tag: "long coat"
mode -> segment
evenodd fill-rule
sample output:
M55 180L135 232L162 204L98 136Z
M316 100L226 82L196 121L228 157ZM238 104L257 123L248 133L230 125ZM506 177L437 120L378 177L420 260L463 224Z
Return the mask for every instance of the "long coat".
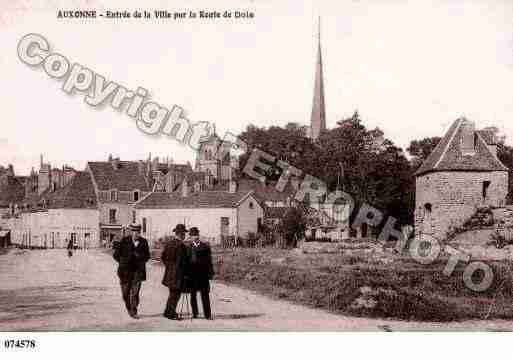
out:
M187 265L187 255L185 246L182 241L181 241L175 237L171 237L167 242L161 256L162 263L165 265L165 272L161 283L172 290L183 291L185 288L184 278Z
M113 257L119 264L118 270L117 272L121 283L127 283L134 279L142 281L146 281L146 263L150 258L149 246L147 241L144 237L139 237L139 242L136 248L131 237L128 236L123 238L115 247Z
M187 272L187 276L191 279L188 285L192 291L205 290L209 291L210 289L209 280L213 279L214 273L210 244L200 241L198 242L189 242L187 245L189 263Z

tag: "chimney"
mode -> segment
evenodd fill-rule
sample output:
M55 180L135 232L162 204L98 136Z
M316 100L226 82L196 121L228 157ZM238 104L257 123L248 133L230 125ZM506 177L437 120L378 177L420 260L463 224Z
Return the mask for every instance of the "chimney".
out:
M7 170L7 176L12 177L14 177L15 173L14 172L13 165L11 164L9 164Z
M189 190L187 182L187 178L185 176L182 183L181 193L182 197L187 197L189 194Z
M145 170L145 165L143 161L141 160L139 160L138 163L138 171L141 176L145 176L146 175Z
M461 140L460 147L462 155L466 156L470 155L471 156L475 154L475 142L476 138L475 130L475 126L473 122L463 118L461 125Z
M165 176L165 192L172 192L175 186L175 176L173 172L171 171L169 171Z

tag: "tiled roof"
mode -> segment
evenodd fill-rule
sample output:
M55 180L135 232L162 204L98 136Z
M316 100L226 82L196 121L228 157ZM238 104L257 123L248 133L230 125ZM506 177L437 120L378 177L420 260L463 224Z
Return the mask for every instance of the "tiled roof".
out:
M184 197L178 192L166 193L168 192L155 192L151 193L139 201L134 207L138 209L153 208L163 208L167 209L178 208L235 208L239 202L247 196L251 195L251 192L238 192L232 193L221 191L204 191L191 193L188 196Z
M287 184L283 191L279 191L276 187L276 182L265 184L257 180L249 179L237 179L237 187L238 191L253 191L256 198L261 201L286 202L287 198L293 199L296 191L293 188L290 181ZM217 190L228 190L228 182L223 182L216 185L215 188Z
M192 168L190 164L170 164L168 167L168 171L178 171L187 173L192 172Z
M25 194L25 190L23 184L19 180L19 179L15 177L10 176L6 178L6 183L0 186L0 207L8 207L11 203L15 203L20 201L24 198Z
M462 153L461 146L464 133L463 127L469 124L468 120L462 118L455 121L441 140L432 152L415 173L416 176L435 171L506 171L508 170L492 152L488 149L486 140L481 135L483 131L474 131L474 153L471 155L466 155ZM490 142L488 135L485 135Z
M116 189L119 191L132 191L137 189L143 191L150 191L148 184L144 175L139 170L139 166L138 162L126 161L119 161L119 168L114 168L113 163L109 162L88 162L88 166L91 171L95 182L99 190L107 190Z
M267 218L283 218L285 214L290 207L271 207L265 206L264 209L264 217Z
M46 208L71 208L76 209L97 208L96 196L90 174L87 172L79 171L67 185L54 191L48 189L39 196L36 205L41 205L45 199L47 204Z

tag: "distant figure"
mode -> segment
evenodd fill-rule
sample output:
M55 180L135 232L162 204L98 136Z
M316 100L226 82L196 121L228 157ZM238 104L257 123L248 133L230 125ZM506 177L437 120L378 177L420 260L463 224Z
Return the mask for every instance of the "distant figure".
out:
M188 247L190 263L188 269L188 273L191 278L191 303L193 318L198 318L197 292L200 292L204 315L206 319L212 320L210 300L209 294L210 290L210 286L209 281L213 278L214 274L210 244L199 240L199 231L197 227L192 227L189 232L189 234L191 241Z
M68 253L68 257L72 257L73 253L73 241L71 238L68 242L67 249Z
M165 310L163 315L167 318L173 320L181 320L176 311L176 308L185 285L185 280L184 275L187 262L187 252L183 242L187 230L184 224L177 224L173 231L176 235L171 237L166 244L161 257L162 261L165 266L165 271L162 283L165 286L169 287L169 294Z
M141 229L141 225L137 224L130 224L129 228L131 232L130 236L123 237L121 241L115 247L113 257L119 263L118 272L124 302L129 315L135 319L139 318L137 310L139 303L139 294L142 282L146 280L146 263L150 258L150 253L148 243L146 239L140 236Z

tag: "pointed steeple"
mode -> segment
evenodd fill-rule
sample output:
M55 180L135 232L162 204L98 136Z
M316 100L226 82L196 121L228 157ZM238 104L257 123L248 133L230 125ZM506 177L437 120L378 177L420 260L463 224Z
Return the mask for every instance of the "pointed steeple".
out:
M322 55L321 43L320 26L320 18L319 16L318 25L318 48L316 68L314 87L314 92L312 108L311 119L311 138L315 140L319 137L320 132L326 129L325 109L324 88L323 76Z

